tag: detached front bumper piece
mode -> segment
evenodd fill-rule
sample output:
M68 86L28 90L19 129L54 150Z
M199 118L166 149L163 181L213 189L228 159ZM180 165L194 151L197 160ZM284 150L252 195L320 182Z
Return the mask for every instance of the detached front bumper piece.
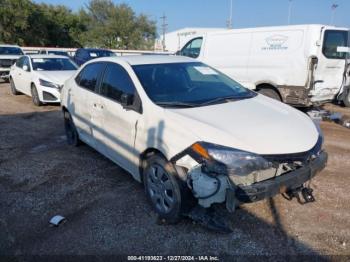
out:
M313 177L326 166L328 156L326 152L322 152L317 158L311 161L309 165L300 168L294 171L292 171L286 174L247 186L237 186L233 189L227 189L227 202L234 199L240 203L249 203L258 201L263 199L272 197L280 193L284 193L290 190L296 189L302 185ZM226 203L229 205L231 203Z

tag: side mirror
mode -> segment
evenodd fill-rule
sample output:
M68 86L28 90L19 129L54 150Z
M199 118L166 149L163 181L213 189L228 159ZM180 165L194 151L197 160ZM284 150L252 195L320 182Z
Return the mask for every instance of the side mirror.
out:
M25 71L29 71L29 67L27 65L23 65L22 69Z
M125 108L126 108L132 105L134 101L134 95L132 94L123 93L121 97L121 105Z
M174 54L177 56L181 56L182 54L181 50L179 50Z

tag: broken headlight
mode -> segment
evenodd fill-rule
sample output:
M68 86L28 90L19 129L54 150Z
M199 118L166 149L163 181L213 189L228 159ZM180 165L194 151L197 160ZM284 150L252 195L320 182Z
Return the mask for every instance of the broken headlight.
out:
M198 162L202 163L203 171L212 173L221 174L232 174L242 176L247 175L255 171L260 170L265 170L273 167L273 163L267 160L263 157L259 155L249 152L232 148L227 147L204 142L198 142L191 146L190 155Z

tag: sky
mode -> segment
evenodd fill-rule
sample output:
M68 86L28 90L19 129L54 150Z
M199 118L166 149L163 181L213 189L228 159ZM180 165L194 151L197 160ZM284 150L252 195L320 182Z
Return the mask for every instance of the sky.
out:
M334 14L334 25L339 26L350 27L350 0L233 0L233 28L240 28L264 26L286 25L288 22L288 17L289 1L291 1L291 24L310 24L315 23L330 24L332 13L331 8L332 4L338 4ZM127 0L114 0L116 4L127 3L138 14L142 13L147 15L153 20L157 21L158 31L160 31L161 17L163 13L167 16L168 32L187 27L225 27L230 13L230 0ZM49 4L61 4L66 6L75 11L84 6L89 0L33 0L36 2L41 2Z

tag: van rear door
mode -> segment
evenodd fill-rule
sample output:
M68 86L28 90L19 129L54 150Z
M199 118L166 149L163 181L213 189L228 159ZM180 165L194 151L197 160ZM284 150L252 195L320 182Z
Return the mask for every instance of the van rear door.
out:
M345 53L337 52L337 48L340 47L348 46L348 31L343 30L329 29L323 30L322 44L318 51L318 63L314 75L315 82L314 90L309 93L314 96L310 99L314 102L334 99L335 95L339 92L342 86L343 80L343 76L345 68L345 59L346 55Z

